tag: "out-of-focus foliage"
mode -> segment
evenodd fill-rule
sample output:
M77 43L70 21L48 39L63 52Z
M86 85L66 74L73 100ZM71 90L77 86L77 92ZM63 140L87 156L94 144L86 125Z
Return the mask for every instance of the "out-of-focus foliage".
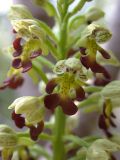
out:
M10 45L12 37L10 32L11 28L6 16L4 15L0 15L0 33L1 31L0 38L0 85L1 87L2 83L6 76L6 74L9 68L10 62L9 56L5 53L8 51L4 48L7 48L8 45ZM7 107L11 102L12 97L13 99L13 92L9 90L7 90L3 92L0 91L0 122L6 122L8 117L8 111Z

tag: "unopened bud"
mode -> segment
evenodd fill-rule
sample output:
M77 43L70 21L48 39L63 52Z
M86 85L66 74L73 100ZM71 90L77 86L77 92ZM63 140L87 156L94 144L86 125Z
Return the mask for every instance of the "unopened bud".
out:
M0 125L0 147L5 148L13 147L17 145L17 138L16 134L11 128L6 125Z
M90 8L86 14L85 17L86 15L86 21L94 21L98 20L103 17L104 17L105 14L104 13L101 9L94 7L92 8Z
M9 16L10 20L23 19L29 19L34 17L32 15L26 6L18 4L15 5L14 4L11 8L9 12Z

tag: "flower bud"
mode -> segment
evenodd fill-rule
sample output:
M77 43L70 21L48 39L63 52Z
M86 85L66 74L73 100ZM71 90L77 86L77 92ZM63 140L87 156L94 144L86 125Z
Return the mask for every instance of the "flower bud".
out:
M16 133L9 127L6 125L0 125L0 147L5 148L13 147L17 145L17 139L18 141Z
M94 7L92 8L90 8L86 14L85 17L86 15L86 21L92 21L90 22L98 20L103 17L104 17L105 14L104 13L101 9Z
M2 133L6 132L4 133L11 133L9 134L15 133L9 126L2 124L0 126L0 133L4 132Z
M9 16L10 20L23 19L29 19L34 17L32 15L26 6L18 4L15 5L14 4L11 8L9 12Z

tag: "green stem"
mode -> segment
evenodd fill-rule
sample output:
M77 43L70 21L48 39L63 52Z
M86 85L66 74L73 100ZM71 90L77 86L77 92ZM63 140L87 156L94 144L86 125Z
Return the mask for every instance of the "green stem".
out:
M71 16L75 14L82 9L85 4L87 0L81 0L76 6L71 13Z
M40 56L36 59L40 64L41 64L48 67L48 68L53 69L54 68L54 64L50 61L44 57Z
M50 27L43 22L37 19L35 19L37 22L39 27L40 26L47 34L54 42L55 43L59 42L58 41L58 40L55 35L52 31Z
M52 56L57 60L58 60L59 56L57 51L54 45L48 40L47 39L45 43L47 44L47 45L50 51Z
M66 17L68 10L69 5L68 0L64 0L63 11L64 11L62 15L61 16L61 23L59 25L59 31L60 29L59 33L60 37L59 35L59 41L58 50L60 57L60 59L62 59L66 58L66 52L67 38L68 28L68 24L69 16L67 19Z
M38 62L33 62L33 67L37 72L40 76L42 80L46 83L48 82L48 78L47 77L40 67L39 68L39 64L36 63Z
M55 112L55 119L54 134L55 136L53 140L53 150L54 148L53 156L53 160L66 160L65 155L64 141L63 138L65 131L65 115L62 110L61 107L57 107L56 111Z
M65 44L67 43L67 22L66 22L62 24L60 31L60 36L59 49L59 54L61 55L60 59L64 59L66 56L66 48Z

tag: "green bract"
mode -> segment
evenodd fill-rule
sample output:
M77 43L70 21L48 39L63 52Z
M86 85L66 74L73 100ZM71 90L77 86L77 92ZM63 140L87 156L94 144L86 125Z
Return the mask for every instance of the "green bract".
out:
M120 81L118 80L115 81L110 83L106 86L104 87L101 93L105 98L111 98L109 99L113 98L116 98L120 97Z
M116 152L116 151L120 150L120 146L117 144L106 139L100 139L98 140L97 140L94 142L93 143L88 149L86 157L86 160L109 160L112 152Z
M110 83L106 86L105 86L101 92L101 94L104 98L111 99L112 103L114 107L119 107L120 105L120 97L119 99L120 95L120 81L119 80L115 80L117 81L114 81Z

